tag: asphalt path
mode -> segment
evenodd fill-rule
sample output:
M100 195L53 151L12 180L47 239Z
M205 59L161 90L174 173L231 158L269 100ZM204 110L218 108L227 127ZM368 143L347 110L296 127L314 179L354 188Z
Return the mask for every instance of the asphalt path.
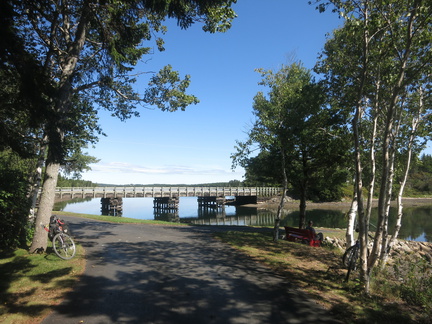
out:
M157 324L178 323L197 324L219 323L223 324L246 323L250 324L277 323L339 323L329 313L292 286L289 281L226 245L212 238L210 234L216 228L206 227L145 225L141 224L116 224L72 217L63 217L69 222L73 236L85 248L87 263L84 274L75 288L55 310L52 314L43 320L43 324L69 324L152 323Z

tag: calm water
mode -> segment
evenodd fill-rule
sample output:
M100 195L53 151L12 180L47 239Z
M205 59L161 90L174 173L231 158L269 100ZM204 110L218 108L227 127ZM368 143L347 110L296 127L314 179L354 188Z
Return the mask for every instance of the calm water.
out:
M276 215L272 212L255 208L228 206L218 209L198 209L197 197L180 197L178 213L158 213L153 207L153 198L123 198L123 209L122 216L139 219L173 221L207 225L249 225L272 226ZM417 207L404 207L404 216L399 238L410 240L432 242L432 205ZM307 219L311 219L317 227L346 228L346 210L320 210L316 209L307 211ZM101 205L100 198L88 198L86 199L77 199L56 203L54 210L101 215ZM299 211L293 211L283 216L282 226L298 226ZM390 220L390 230L394 227L395 219L393 215L395 211L391 209ZM376 222L376 215L372 215L372 223Z

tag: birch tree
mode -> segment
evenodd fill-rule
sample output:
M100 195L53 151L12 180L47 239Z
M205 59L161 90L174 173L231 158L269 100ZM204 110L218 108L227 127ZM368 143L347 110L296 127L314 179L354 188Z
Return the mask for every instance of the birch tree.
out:
M430 84L430 69L431 53L430 46L432 19L432 7L425 1L420 0L402 1L397 0L387 1L361 0L363 1L329 1L345 20L343 28L334 32L326 47L323 59L319 66L319 70L325 73L334 93L352 113L352 129L354 136L356 183L361 249L361 277L367 294L369 290L370 275L380 257L383 246L388 250L386 225L388 221L390 203L393 192L395 172L399 167L398 162L402 160L399 156L407 153L400 139L402 135L401 131L410 121L403 112L405 106L404 100L415 87ZM378 201L378 219L371 252L369 258L367 253L370 213L370 208L376 185ZM364 206L362 190L365 179L370 182L366 213ZM418 151L421 147L420 134L412 127L412 143ZM364 172L364 161L368 155L369 174ZM340 65L341 61L345 62L352 61L345 68ZM402 201L398 200L400 213L402 214ZM424 124L425 120L422 116L419 123ZM326 4L320 3L320 9L324 8ZM375 161L375 156L379 157L379 161ZM403 190L398 194L402 196Z

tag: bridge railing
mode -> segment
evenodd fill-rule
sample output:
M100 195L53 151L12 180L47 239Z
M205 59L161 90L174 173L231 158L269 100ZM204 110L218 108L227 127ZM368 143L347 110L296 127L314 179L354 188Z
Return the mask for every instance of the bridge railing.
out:
M110 187L56 187L56 197L61 199L65 198L108 197L184 197L219 196L250 196L267 197L280 195L281 191L281 188L273 187L148 187L144 186L140 187L124 186L114 186Z

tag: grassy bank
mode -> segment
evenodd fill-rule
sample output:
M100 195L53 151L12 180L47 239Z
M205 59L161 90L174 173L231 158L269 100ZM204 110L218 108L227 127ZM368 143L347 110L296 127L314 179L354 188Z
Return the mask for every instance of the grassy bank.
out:
M346 271L341 265L342 251L326 247L316 248L301 244L286 241L272 242L271 234L259 233L219 232L214 234L218 239L243 252L256 261L265 264L284 277L295 286L307 292L316 302L332 312L336 317L346 323L378 323L382 324L432 323L431 310L424 307L410 304L401 298L403 294L400 284L388 272L375 275L371 285L372 294L368 297L363 296L357 270L351 277L350 282L344 283ZM323 232L328 235L324 228Z
M140 224L153 224L166 225L168 224L172 226L187 226L187 224L173 223L163 221L151 220L146 220L138 219L123 217L109 216L101 215L81 214L69 212L58 211L54 211L53 214L61 216L69 216L85 218L101 221L108 222L117 223Z
M70 260L63 260L56 256L50 246L46 254L29 254L27 250L21 249L10 251L0 251L0 322L5 324L14 323L24 323L29 324L36 323L40 323L43 318L50 313L55 305L59 304L67 293L73 289L84 270L85 264L84 251L82 247L77 245L77 256Z

